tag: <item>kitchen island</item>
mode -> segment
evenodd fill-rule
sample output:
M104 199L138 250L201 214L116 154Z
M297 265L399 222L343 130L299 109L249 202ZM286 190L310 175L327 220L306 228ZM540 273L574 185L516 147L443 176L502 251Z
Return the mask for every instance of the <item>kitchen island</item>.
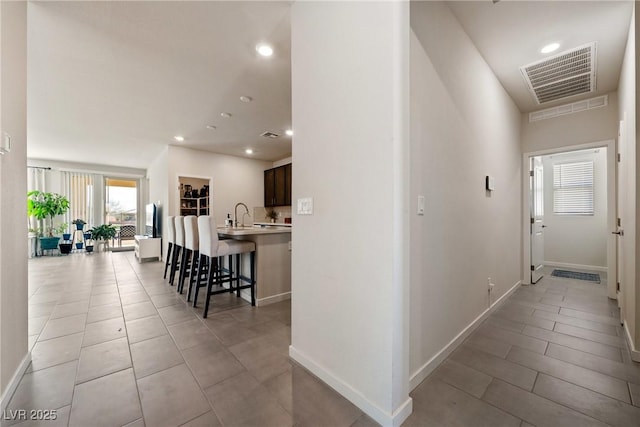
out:
M224 227L218 227L218 237L239 240L253 241L256 245L256 306L265 305L289 299L291 295L291 227L279 226L247 226L238 228ZM243 257L243 274L248 276L249 264L248 257ZM242 297L250 302L250 295L248 290L242 290Z

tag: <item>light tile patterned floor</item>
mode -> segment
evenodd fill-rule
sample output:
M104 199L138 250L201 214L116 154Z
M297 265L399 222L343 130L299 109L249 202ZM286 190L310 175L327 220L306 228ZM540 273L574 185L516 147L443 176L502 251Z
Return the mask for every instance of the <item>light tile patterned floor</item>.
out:
M209 319L201 319L201 309L194 310L162 278L162 263L137 264L131 252L37 258L29 261L30 285L29 337L33 361L7 409L57 409L56 422L24 423L17 425L74 426L353 426L364 427L376 425L370 418L306 371L290 362L287 356L290 339L290 306L288 301L255 309L233 296L216 296ZM606 298L605 285L546 276L537 285L520 288L429 377L412 392L414 411L405 426L580 426L595 425L640 426L640 364L632 362L618 322L616 304Z
M29 409L57 410L58 420L38 423L3 420L2 425L91 426L290 426L295 425L370 426L376 424L353 405L301 368L290 362L288 354L290 339L290 305L288 301L255 309L233 295L217 295L212 301L209 318L202 320L202 300L195 310L162 277L163 263L136 263L131 252L120 252L44 257L29 260L29 341L32 348L32 363L9 404L8 410Z
M495 312L435 371L411 393L414 399L414 412L404 425L409 426L594 426L640 426L640 364L632 362L620 325L617 304L606 297L606 280L601 284L549 276L552 269L546 268L544 278L534 286L522 286Z

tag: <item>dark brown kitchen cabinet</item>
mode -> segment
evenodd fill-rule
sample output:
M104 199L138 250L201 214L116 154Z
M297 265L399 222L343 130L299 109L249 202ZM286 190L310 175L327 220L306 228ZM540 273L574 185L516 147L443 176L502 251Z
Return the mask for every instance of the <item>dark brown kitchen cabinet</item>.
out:
M286 165L270 169L264 171L264 206L269 207L291 205L291 164Z

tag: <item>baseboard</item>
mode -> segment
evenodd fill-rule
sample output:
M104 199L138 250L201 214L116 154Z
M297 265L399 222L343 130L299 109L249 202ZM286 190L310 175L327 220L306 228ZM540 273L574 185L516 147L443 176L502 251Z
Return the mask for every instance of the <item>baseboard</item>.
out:
M5 392L0 400L0 409L3 413L6 410L7 406L19 384L24 374L29 366L31 362L31 353L32 352L28 351L8 384Z
M415 389L425 379L478 327L490 314L494 311L522 284L520 280L506 292L488 308L485 310L473 321L465 328L442 349L415 372L411 375L409 385L411 390Z
M287 292L285 293L279 294L259 299L256 300L256 305L259 306L263 306L291 299L291 292Z
M289 353L290 357L335 390L344 397L377 422L383 426L390 427L398 427L408 418L412 411L412 399L408 396L404 403L393 413L389 413L381 409L356 390L332 374L325 368L316 363L308 357L297 350L293 346L289 346Z
M626 321L625 323L624 321L624 325L623 327L625 332L625 336L628 344L631 356L631 359L636 362L640 362L640 350L636 349L629 330L628 330Z
M578 264L564 263L549 261L544 261L544 265L547 266L566 268L582 270L600 271L607 272L609 268L601 266L584 265Z
M259 299L256 299L256 306L264 306L291 299L291 292L287 292L285 293L279 294ZM249 289L241 289L241 298L251 303L251 293Z

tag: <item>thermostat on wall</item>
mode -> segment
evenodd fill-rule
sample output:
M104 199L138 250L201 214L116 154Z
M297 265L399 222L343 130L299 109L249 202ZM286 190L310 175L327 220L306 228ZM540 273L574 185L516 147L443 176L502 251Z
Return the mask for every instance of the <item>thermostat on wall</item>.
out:
M486 178L486 190L491 191L493 191L495 188L495 181L493 177L487 175Z

